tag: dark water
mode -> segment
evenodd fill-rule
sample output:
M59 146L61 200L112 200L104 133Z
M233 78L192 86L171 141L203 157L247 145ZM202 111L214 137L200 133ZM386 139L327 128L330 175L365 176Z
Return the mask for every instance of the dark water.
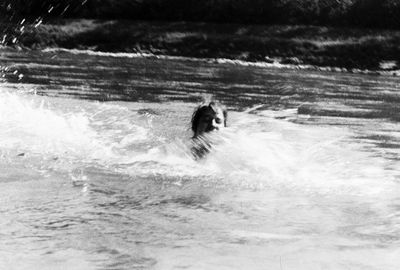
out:
M182 59L141 58L134 55L98 54L90 52L40 51L25 52L0 49L0 62L3 78L0 84L0 268L11 269L398 269L400 248L400 183L398 169L400 164L399 99L400 79L393 77L266 68ZM189 121L194 108L203 100L217 99L229 108L229 128L209 138L215 141L214 151L200 162L194 161L189 153L190 139Z

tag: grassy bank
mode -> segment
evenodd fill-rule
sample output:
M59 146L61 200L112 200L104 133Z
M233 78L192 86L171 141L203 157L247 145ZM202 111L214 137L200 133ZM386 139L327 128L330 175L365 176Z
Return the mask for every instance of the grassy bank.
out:
M336 67L350 69L367 69L371 70L392 69L399 69L400 63L400 31L339 28L310 26L286 26L282 25L274 26L175 22L143 22L112 20L92 20L71 19L67 20L49 22L39 26L27 25L22 29L13 27L15 33L10 33L4 43L9 45L13 44L12 37L17 36L19 46L30 48L44 48L51 47L87 49L112 52L130 52L205 58L223 58L266 62L277 61L281 63ZM382 66L383 61L391 64Z

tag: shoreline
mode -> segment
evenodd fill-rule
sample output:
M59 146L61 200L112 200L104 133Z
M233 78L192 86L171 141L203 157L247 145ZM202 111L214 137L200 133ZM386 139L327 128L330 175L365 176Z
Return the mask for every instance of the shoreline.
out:
M253 25L169 22L123 21L109 20L105 21L80 19L69 19L53 21L38 25L7 25L2 28L10 29L1 42L5 46L44 50L49 49L60 49L114 53L138 54L144 57L175 57L199 59L203 61L215 61L230 62L234 64L295 69L306 69L356 73L381 74L400 76L400 31L388 30L355 29L313 26L291 25Z

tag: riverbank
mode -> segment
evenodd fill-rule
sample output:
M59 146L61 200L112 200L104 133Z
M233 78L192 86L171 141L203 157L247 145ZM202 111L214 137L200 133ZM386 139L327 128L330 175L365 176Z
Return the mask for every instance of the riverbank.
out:
M239 61L273 63L284 65L309 66L338 69L352 71L362 70L394 72L400 68L400 31L359 29L307 26L292 26L276 25L272 26L256 25L222 24L175 22L152 22L88 20L76 19L70 20L54 21L38 25L24 25L7 29L13 29L4 40L4 45L17 46L33 49L58 48L88 50L107 52L120 52L204 58L221 58Z

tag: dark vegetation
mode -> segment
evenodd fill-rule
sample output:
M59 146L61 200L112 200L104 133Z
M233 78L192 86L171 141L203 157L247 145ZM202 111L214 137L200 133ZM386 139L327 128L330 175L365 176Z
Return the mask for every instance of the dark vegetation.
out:
M40 25L39 27L29 26L19 34L18 45L30 48L60 47L71 49L90 49L99 51L149 53L157 55L166 55L208 58L222 58L268 62L277 61L283 64L305 64L319 66L328 66L352 69L366 69L379 70L381 61L390 61L394 63L390 69L398 69L398 63L400 59L400 32L391 30L377 30L308 26L275 26L176 22L135 22L118 20L110 21L68 19Z
M6 16L27 17L34 19L40 16L48 18L54 17L100 19L156 20L161 21L185 21L254 24L306 24L330 26L341 26L400 29L400 0L394 0L200 0L60 0L3 0L0 6L0 15Z
M30 48L39 48L54 47L88 49L102 51L147 53L178 56L237 59L249 61L279 62L286 64L305 64L319 66L329 66L350 69L382 69L382 62L390 62L384 69L400 69L400 22L400 0L394 0L149 0L3 0L0 4L0 44L20 46Z

